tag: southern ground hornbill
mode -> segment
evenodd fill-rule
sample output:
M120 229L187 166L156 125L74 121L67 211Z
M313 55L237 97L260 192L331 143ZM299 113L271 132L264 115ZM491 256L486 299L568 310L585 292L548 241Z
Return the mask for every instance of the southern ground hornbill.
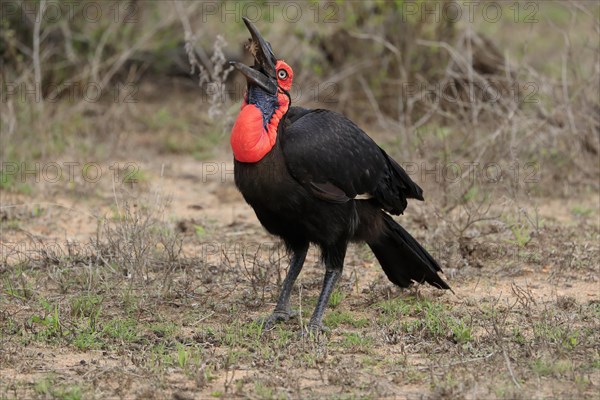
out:
M407 287L413 282L425 282L442 289L450 289L437 272L441 270L437 262L416 240L388 214L399 215L405 210L408 198L423 200L422 190L393 159L386 154L371 138L351 121L340 114L322 109L312 110L291 106L290 92L294 71L282 60L276 59L269 43L264 40L251 22L243 19L252 36L247 47L256 59L253 68L234 61L230 63L246 77L248 85L241 111L232 129L231 144L235 160L235 183L247 202L254 210L261 223L269 232L282 238L291 256L290 266L274 312L263 320L266 330L276 322L289 319L291 315L290 296L293 285L302 268L310 242L320 247L326 270L322 290L307 328L317 331L323 329L322 316L332 291L342 272L344 259L349 241L367 242L390 281L401 287Z

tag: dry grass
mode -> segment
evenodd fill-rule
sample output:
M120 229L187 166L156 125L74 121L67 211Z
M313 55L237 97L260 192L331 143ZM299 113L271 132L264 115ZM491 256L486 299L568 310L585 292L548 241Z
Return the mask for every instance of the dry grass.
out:
M160 207L146 209L139 200L136 208L120 203L121 211L89 246L74 246L65 254L57 251L21 254L20 262L4 263L0 276L2 284L1 356L3 375L2 396L6 398L45 397L67 398L166 397L187 398L227 397L377 398L398 395L410 398L529 398L533 397L590 398L598 391L600 312L597 295L598 228L580 221L566 227L549 219L537 237L521 247L504 239L510 232L498 233L477 244L472 252L454 254L456 271L448 278L458 295L452 295L424 287L402 292L386 282L374 261L359 247L352 248L347 261L347 270L325 318L333 333L317 340L298 336L302 321L306 323L320 287L323 269L311 266L318 258L311 254L292 304L301 310L301 317L265 333L252 319L269 312L279 287L280 251L269 246L273 241L263 234L258 239L266 249L236 247L243 243L227 237L232 230L223 224L204 233L197 229L189 235L160 220ZM503 251L486 252L492 244L503 243ZM409 229L417 232L415 223L404 220ZM222 246L206 251L208 244ZM433 243L430 235L421 240Z
M140 5L140 23L128 25L124 20L89 25L76 18L65 23L32 25L30 41L6 43L25 52L27 62L17 58L2 69L3 87L15 83L42 88L44 102L8 95L0 104L2 127L0 191L0 398L383 398L595 398L600 387L600 344L598 164L600 125L598 44L588 39L598 28L598 7L595 3L519 3L521 7L538 4L536 25L505 18L497 24L462 21L451 26L410 19L406 25L398 24L398 5L335 4L340 18L337 23L257 23L274 47L295 69L295 79L305 95L296 104L325 106L350 114L425 187L427 203L411 205L401 222L440 260L456 296L420 286L403 292L388 283L368 248L351 247L342 279L324 319L333 332L317 339L296 336L315 304L324 273L312 249L292 299L301 316L266 333L253 321L271 310L288 261L278 241L266 235L233 186L226 131L239 108L239 94L223 95L223 82L229 82L223 61L236 46L214 41L219 32L233 45L247 36L242 25L207 17L201 3ZM196 84L165 77L155 58L183 57L168 52L185 39L205 83L217 84L219 91L201 93ZM103 83L109 94L93 102L64 94L54 103L47 82ZM78 163L73 178L51 182L39 172L50 163ZM434 101L423 93L449 94L435 88L447 87L453 101ZM84 176L94 165L105 174L95 183ZM500 88L510 88L494 101L485 96ZM317 96L314 83L328 84ZM319 2L322 18L331 9ZM492 59L493 72L481 70ZM338 57L325 42L344 53ZM314 16L306 3L305 16ZM407 91L405 83L421 89Z

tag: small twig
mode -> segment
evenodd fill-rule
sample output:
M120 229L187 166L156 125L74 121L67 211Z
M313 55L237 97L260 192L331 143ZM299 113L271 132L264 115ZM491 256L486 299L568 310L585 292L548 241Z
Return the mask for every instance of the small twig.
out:
M401 58L401 52L398 48L388 41L383 38L384 37L363 33L349 32L349 36L365 40L371 40L381 44L397 56L400 61Z
M210 312L204 316L196 320L191 326L195 327L199 325L200 323L209 318L216 313L213 311L212 311Z
M359 74L358 80L363 90L377 117L379 123L383 129L389 129L389 125L388 125L384 116L380 109L380 108L374 95L363 76Z
M436 367L443 369L454 366L459 365L480 361L486 360L496 354L495 350L489 354L485 356L478 357L454 362L443 365L437 365ZM419 370L427 370L431 367L428 365L429 366L424 366L416 368Z
M508 354L504 345L504 333L498 325L505 326L506 319L511 310L515 307L519 300L516 300L513 305L508 305L508 309L503 321L499 322L494 316L493 321L493 329L497 337L497 344L502 351L506 366L508 370L512 380L514 384L517 388L521 388L521 387L515 376ZM502 291L496 301L497 305L502 295Z
M42 111L43 109L42 80L40 56L40 31L42 22L44 18L45 9L46 5L46 0L41 0L39 7L38 13L35 20L33 36L33 59L35 79L36 91L36 101L37 101L39 110Z
M115 184L115 180L113 178L112 182L112 186L113 194L115 202L117 209L117 211L119 215L119 219L123 218L122 217L121 209L119 205L118 198L116 192Z
M522 385L520 385L515 377L510 361L510 360L504 347L505 346L501 346L506 365L507 367L512 380L515 386L520 389Z

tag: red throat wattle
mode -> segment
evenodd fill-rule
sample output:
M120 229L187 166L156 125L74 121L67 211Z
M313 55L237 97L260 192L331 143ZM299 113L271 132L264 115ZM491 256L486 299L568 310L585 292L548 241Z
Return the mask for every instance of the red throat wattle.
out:
M269 120L265 129L261 110L254 104L248 104L246 100L243 102L240 113L236 120L232 130L230 141L235 159L241 162L253 163L259 161L272 149L276 142L278 125L281 119L287 112L290 102L289 96L283 93L282 89L288 91L291 89L293 72L289 66L282 60L278 60L276 64L276 70L285 69L287 76L277 81L280 89L277 95L278 106Z
M261 111L253 104L247 104L244 102L240 113L234 124L230 141L233 151L235 159L242 162L257 162L265 156L275 144L276 135L271 135L263 128L263 120Z
M239 115L236 120L232 130L230 141L235 159L241 162L251 163L260 161L273 147L276 142L278 125L282 117L287 111L289 105L289 101L286 95L278 93L279 105L267 125L267 129L264 129L262 113L256 105L252 104L248 104L244 101Z

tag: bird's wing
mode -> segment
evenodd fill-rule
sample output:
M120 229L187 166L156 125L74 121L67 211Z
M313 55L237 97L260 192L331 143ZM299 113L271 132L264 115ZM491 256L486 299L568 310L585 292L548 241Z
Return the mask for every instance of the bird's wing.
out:
M394 213L401 213L406 206L406 198L422 198L422 191L410 178L402 168L392 159L364 132L351 121L342 115L328 110L310 110L292 107L288 113L286 124L280 135L280 140L286 164L291 175L317 197L327 201L340 203L362 196L370 196L380 200L384 209Z

